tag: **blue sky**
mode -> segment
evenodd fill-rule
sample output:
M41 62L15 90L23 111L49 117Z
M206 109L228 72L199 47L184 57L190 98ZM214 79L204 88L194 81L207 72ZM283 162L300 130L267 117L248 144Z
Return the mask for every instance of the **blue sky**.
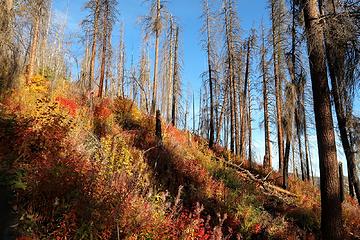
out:
M166 4L168 9L176 18L181 28L181 37L183 60L182 77L185 84L190 83L194 89L199 89L200 83L200 75L206 68L206 61L204 52L200 47L201 35L199 32L202 24L200 17L202 12L201 5L201 0L167 0ZM138 58L142 40L141 25L138 18L147 14L149 4L143 0L119 0L119 13L120 11L119 21L125 23L125 40L127 48L128 60L132 54L136 60ZM248 29L258 26L262 19L267 20L268 18L267 4L265 0L257 0L255 5L253 0L243 0L238 2L238 9L241 27L246 35ZM82 10L86 0L54 0L54 12L62 18L67 18L67 31L73 33L79 32L80 28L79 24L86 15L85 11ZM119 34L118 24L113 31L113 41L115 45L118 40ZM81 56L83 53L82 49L76 46L75 54Z
M182 57L183 61L182 72L183 89L186 91L189 85L198 96L201 83L201 74L206 68L206 56L201 47L201 36L200 31L202 23L200 17L202 12L201 5L202 0L167 0L166 5L169 11L175 16L177 21L181 28L181 33L180 38L182 45ZM125 40L128 64L129 66L132 55L136 64L139 57L143 36L141 32L142 27L138 18L148 13L149 3L143 0L119 0L119 22L123 22L125 26ZM83 9L86 0L54 0L53 7L53 11L57 21L67 21L67 34L76 36L81 32L80 23L85 17L87 13ZM239 0L237 9L241 27L243 31L243 37L246 37L251 27L258 28L262 20L267 25L269 25L269 13L266 0ZM257 153L256 157L262 160L264 149L263 131L259 126L262 116L259 111L255 111L254 121L253 125L254 131L253 145ZM312 140L312 151L314 167L314 171L318 172L316 141L316 137L313 131L310 137ZM84 52L83 47L74 40L72 48L72 52L80 61ZM119 23L117 23L113 33L113 46L117 46L119 38ZM276 152L276 147L273 145L273 158L274 166L277 167ZM255 70L253 76L253 82L259 77L259 73ZM340 150L338 158L342 159L343 155ZM256 109L261 103L254 102ZM150 47L150 54L153 54L152 47ZM359 108L354 109L359 114ZM338 149L341 149L341 145L338 145ZM273 129L274 133L277 129ZM272 138L275 142L275 137Z

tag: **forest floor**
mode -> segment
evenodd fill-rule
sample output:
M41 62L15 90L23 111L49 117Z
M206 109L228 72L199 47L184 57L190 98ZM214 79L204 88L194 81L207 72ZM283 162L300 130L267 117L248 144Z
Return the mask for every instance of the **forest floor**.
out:
M226 149L219 146L209 149L207 140L187 131L183 131L163 122L163 139L161 144L155 136L155 119L142 111L129 99L96 99L89 105L89 99L72 90L73 86L69 83L49 96L45 87L40 85L25 87L12 93L0 104L0 166L1 190L8 193L0 195L1 224L2 232L10 226L16 236L8 239L199 239L320 239L320 191L310 182L304 182L290 175L288 192L279 187L281 176L273 169L263 169L261 165L236 161ZM355 201L347 196L343 205L344 239L360 239L360 209Z

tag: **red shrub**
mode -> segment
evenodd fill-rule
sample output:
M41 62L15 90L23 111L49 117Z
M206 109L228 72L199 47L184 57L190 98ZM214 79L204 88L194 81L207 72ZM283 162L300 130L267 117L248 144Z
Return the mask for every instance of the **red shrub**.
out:
M55 101L58 102L59 105L67 110L71 116L75 116L78 108L78 105L74 100L65 98L59 96L55 98Z
M169 136L171 136L173 140L180 144L186 144L188 142L186 133L178 129L171 125L169 125L166 131Z
M105 120L112 114L111 107L111 100L109 99L104 99L99 102L100 103L95 104L94 111L94 118L101 120Z

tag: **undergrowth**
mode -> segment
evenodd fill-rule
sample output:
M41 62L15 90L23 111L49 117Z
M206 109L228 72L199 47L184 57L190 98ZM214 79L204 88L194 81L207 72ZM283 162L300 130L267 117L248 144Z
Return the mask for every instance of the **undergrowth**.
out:
M12 204L18 222L13 230L20 239L318 239L320 235L320 199L318 189L309 183L290 177L290 191L299 196L290 200L267 194L262 187L239 172L223 165L222 161L230 160L230 154L218 145L210 151L205 140L186 131L181 131L163 122L164 139L162 144L158 144L154 135L155 127L154 118L140 111L132 101L127 99L96 99L92 101L76 93L71 93L70 83L62 84L66 91L59 89L50 90L48 80L37 74L30 85L13 92L1 105L0 133L1 179L15 194ZM353 200L347 199L343 205L345 234L344 240L360 234L359 208ZM275 184L279 175L262 169L260 165L253 163L251 167L252 172L261 176L269 175L269 180Z

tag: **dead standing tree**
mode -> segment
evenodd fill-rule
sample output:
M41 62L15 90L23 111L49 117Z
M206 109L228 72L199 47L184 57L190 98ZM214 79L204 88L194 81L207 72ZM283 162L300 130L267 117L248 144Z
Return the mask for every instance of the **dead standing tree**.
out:
M273 57L273 62L274 78L275 86L276 108L276 117L277 131L278 145L279 167L279 172L282 172L283 168L284 156L284 147L282 119L282 107L283 103L282 96L282 85L283 81L281 72L281 66L282 38L281 34L282 30L283 18L282 0L271 0L271 9L272 31Z
M236 82L236 77L235 70L236 66L235 51L236 48L239 29L236 13L234 9L235 3L231 0L224 0L224 25L225 29L226 49L226 80L225 84L227 85L225 89L228 91L223 93L229 96L224 99L229 98L230 125L230 151L234 154L238 152L238 148L237 139L239 138L238 134L237 113L238 115L237 106L237 102L236 91L237 87ZM223 106L226 107L226 105Z
M156 107L157 103L157 96L158 76L159 54L160 37L162 30L163 26L162 21L162 12L165 11L162 4L160 0L153 0L151 4L150 11L149 15L144 18L144 28L146 35L145 39L146 38L148 38L150 34L151 35L155 35L155 56L153 72L153 80L152 93L151 110L151 114L155 114Z
M214 56L213 35L213 22L210 11L208 0L203 0L203 11L204 25L202 31L205 35L206 40L204 46L204 48L207 54L208 76L208 80L210 96L210 101L209 105L210 105L209 128L209 147L212 148L214 144L215 125L214 122L214 83L213 85L214 80L213 75L214 75L213 60Z
M260 65L262 76L262 83L263 87L262 91L263 95L263 102L264 120L265 142L265 152L263 164L264 168L271 168L272 165L271 154L270 128L269 105L269 83L268 66L268 62L266 59L267 54L267 50L265 44L265 31L263 26L262 25L261 38L261 67Z
M37 55L37 51L39 43L40 31L41 20L42 21L47 9L49 8L50 2L49 0L36 0L34 1L30 1L28 2L29 10L28 8L30 18L31 20L31 29L32 27L31 36L31 41L30 46L28 63L26 71L26 77L25 75L26 84L29 84L34 73L35 69L35 63Z
M87 88L89 92L90 91L92 90L93 84L95 81L95 63L96 55L97 41L99 29L100 6L100 0L90 0L86 3L85 8L90 10L90 15L82 23L84 27L89 28L88 30L91 34L90 35L92 39L89 69L89 76ZM86 25L91 25L91 27L90 26Z
M100 13L101 11L100 18L101 20L100 25L102 28L102 43L101 47L102 47L101 55L100 78L99 88L98 93L98 97L102 98L103 97L104 85L106 65L107 56L109 49L109 41L111 37L111 33L117 14L117 7L118 3L117 0L100 0Z
M179 67L179 27L177 26L175 31L175 35L174 54L174 59L173 64L174 62L173 68L174 66L173 72L172 91L173 95L172 100L172 126L176 126L177 115L179 94L180 94L180 86Z
M351 49L359 47L360 44L357 33L359 30L359 26L356 26L356 20L350 15L352 14L337 15L337 11L346 11L338 6L337 2L327 0L324 1L325 9L325 14L329 15L325 22L325 37L326 53L330 79L331 79L332 93L340 136L348 167L349 183L350 188L354 187L357 199L360 205L360 182L356 171L355 152L349 138L348 127L348 121L346 109L346 105L350 104L346 98L353 87L354 83L352 79L354 74L352 68L356 69L356 65L355 65L347 61L347 52L352 51ZM351 188L349 192L353 192Z

